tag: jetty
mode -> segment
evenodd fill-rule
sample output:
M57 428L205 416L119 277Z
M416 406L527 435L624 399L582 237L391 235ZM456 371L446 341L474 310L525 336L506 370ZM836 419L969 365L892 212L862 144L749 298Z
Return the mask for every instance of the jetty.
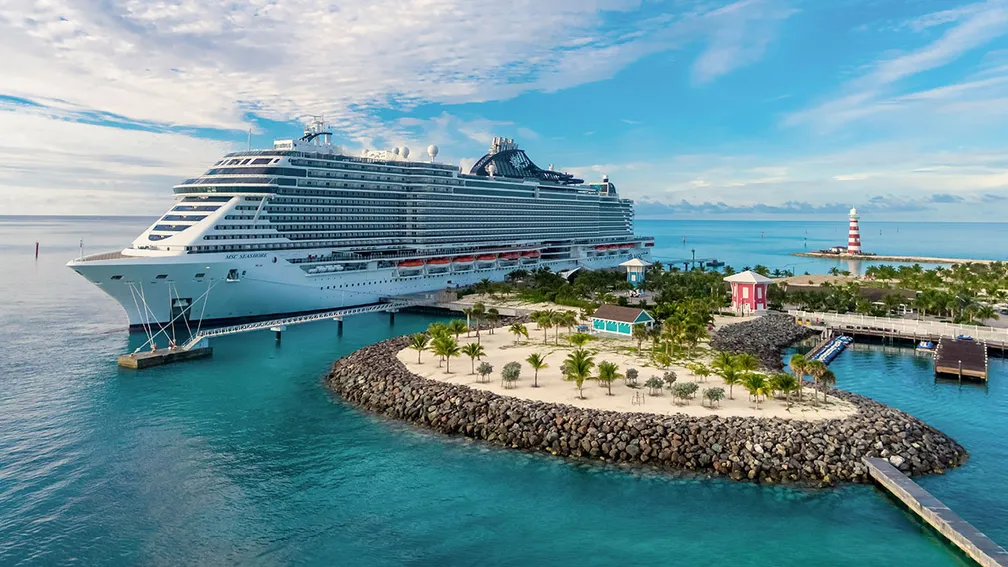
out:
M828 365L854 341L851 337L841 335L830 338L822 343L810 352L807 356L808 359L820 361Z
M839 260L878 261L901 263L940 264L966 264L970 263L981 264L991 264L997 260L981 259L955 258L916 256L884 255L879 255L867 253L852 254L848 253L838 253L827 251L817 251L815 252L804 252L794 253L793 256L820 258Z
M943 338L939 341L935 351L934 360L934 371L936 376L943 377L954 377L961 381L964 377L986 381L988 377L988 356L986 344L972 339L955 339L947 340Z
M889 460L881 458L865 458L861 459L867 467L872 478L882 487L969 557L984 567L1008 567L1008 551L1001 547L904 474Z

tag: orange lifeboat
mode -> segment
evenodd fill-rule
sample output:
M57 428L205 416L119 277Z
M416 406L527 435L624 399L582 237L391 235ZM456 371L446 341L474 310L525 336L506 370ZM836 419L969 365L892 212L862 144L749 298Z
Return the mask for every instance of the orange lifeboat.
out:
M459 256L452 259L453 263L466 264L470 264L475 261L475 257L470 255L468 256Z
M621 244L618 246L622 249L629 249L634 247L634 244L630 243L623 243L625 244Z
M428 265L440 266L449 264L450 260L444 256L439 258L433 258L427 261Z
M504 260L516 260L521 256L521 252L508 252L503 254L502 253L501 258Z
M413 268L422 267L424 264L423 260L417 259L412 259L408 260L405 260L398 263L398 267L403 268Z
M595 250L598 251L604 251L608 249L609 248L605 245L597 245L599 246L595 246Z
M527 251L523 253L522 254L523 257L529 259L536 259L540 257L540 252L535 250L531 250L533 251Z
M477 257L476 260L482 262L489 262L494 261L498 258L496 254L482 254Z

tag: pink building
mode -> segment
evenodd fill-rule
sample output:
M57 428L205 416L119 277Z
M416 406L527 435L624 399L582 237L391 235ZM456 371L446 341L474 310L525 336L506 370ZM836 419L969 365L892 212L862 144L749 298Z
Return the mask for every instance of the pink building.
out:
M724 281L730 283L732 299L731 309L741 314L756 313L767 310L767 289L772 280L752 271L746 271L732 276L725 277Z

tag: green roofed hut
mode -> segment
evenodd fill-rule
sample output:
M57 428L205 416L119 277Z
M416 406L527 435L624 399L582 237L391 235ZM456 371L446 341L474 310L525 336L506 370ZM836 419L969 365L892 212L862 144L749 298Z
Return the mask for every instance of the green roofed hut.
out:
M591 331L595 333L605 333L628 337L632 337L633 327L637 325L643 325L649 328L654 325L655 320L646 310L639 308L603 304L596 311L592 317Z

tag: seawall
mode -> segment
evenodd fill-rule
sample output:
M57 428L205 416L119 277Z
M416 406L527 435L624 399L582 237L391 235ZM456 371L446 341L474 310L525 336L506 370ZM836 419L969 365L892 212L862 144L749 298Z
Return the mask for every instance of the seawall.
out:
M656 468L672 472L724 476L735 480L827 486L847 482L870 482L870 477L861 457L884 457L910 476L940 473L965 463L968 453L952 439L906 413L852 393L836 390L831 393L854 404L859 411L848 419L811 421L765 418L641 414L594 410L509 397L456 384L426 379L410 373L395 355L408 344L408 337L396 337L359 350L335 362L325 379L329 387L346 401L365 410L450 435L459 435L509 448L546 453L571 458L597 460Z

